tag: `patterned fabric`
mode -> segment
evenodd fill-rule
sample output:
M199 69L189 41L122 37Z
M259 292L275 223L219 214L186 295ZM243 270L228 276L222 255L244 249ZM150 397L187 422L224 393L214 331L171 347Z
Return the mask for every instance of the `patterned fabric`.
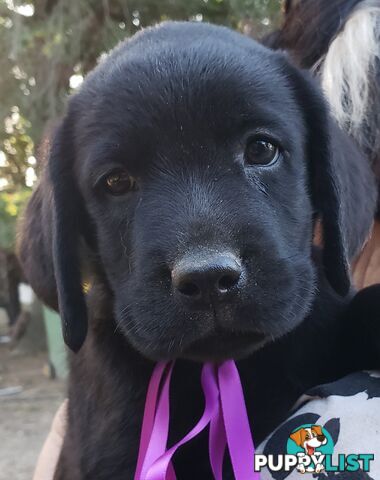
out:
M290 417L267 439L258 447L257 452L267 455L282 455L287 453L287 442L291 433L302 425L311 424L320 425L329 432L335 446L332 458L335 464L338 460L338 454L367 453L374 454L374 459L371 463L369 472L360 471L352 472L326 472L307 474L306 478L321 480L363 480L367 479L380 480L380 372L357 372L332 383L319 386L312 389L297 402ZM261 480L299 480L305 477L294 468L289 472L282 471L272 472L266 468L261 471Z

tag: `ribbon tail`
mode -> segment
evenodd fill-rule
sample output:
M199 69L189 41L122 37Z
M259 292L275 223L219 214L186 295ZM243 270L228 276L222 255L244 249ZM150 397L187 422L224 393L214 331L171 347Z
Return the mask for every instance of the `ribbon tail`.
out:
M135 480L145 480L147 472L151 464L165 452L167 443L169 427L169 393L170 381L174 363L167 364L158 364L157 370L154 371L147 395L146 409L147 417L144 412L143 431L141 440L143 449L140 444L139 460L141 458L141 466L136 471ZM170 468L171 480L175 479L174 469ZM161 392L159 392L159 384L163 382Z
M138 457L134 480L140 480L141 476L142 468L148 447L153 428L160 385L167 365L167 363L161 362L156 365L153 371L148 388L144 410L143 422L141 432Z
M254 446L242 388L238 371L234 362L230 360L221 364L218 369L218 375L220 395L225 429L229 451L235 477L236 480L259 480L259 474L253 470L254 460Z
M215 416L211 420L210 424L209 441L209 452L210 462L212 470L215 480L223 480L223 463L227 441L226 436L223 420L222 408L219 400L218 408Z

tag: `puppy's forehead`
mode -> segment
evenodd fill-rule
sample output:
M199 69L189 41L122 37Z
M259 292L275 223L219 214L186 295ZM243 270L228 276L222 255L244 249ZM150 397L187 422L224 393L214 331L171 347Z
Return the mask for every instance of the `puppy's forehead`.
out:
M116 143L120 140L134 142L148 139L159 142L171 141L176 134L187 140L200 141L205 138L225 138L242 131L245 125L270 128L274 125L285 133L286 126L292 117L295 130L300 129L302 124L295 100L278 54L266 49L255 42L227 30L209 26L199 34L196 26L192 35L188 35L186 23L184 39L179 32L166 32L164 27L149 31L130 43L123 45L90 75L77 98L81 108L80 120L82 124L80 144L86 144L86 139L91 140L112 132Z

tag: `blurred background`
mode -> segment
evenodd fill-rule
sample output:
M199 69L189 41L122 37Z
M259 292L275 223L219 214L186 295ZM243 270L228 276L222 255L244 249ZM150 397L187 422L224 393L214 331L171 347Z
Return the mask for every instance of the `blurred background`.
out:
M17 221L39 175L39 152L63 111L68 95L80 86L86 73L92 69L103 55L121 40L132 35L143 27L168 19L202 21L227 25L253 37L259 37L273 30L281 19L280 0L37 0L25 2L14 0L0 0L0 278L0 440L0 479L31 480L34 465L53 416L65 393L66 362L57 315L41 306L23 279L15 254Z

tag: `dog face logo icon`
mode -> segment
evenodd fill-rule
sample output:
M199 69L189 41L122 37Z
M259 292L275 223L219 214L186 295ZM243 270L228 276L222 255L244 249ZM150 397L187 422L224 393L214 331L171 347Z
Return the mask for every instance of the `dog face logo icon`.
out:
M304 449L305 453L310 456L314 454L316 449L327 443L327 439L320 425L314 425L308 428L301 428L292 433L290 437L296 444Z
M302 462L297 466L297 470L301 473L312 472L319 473L324 470L324 465L315 461L323 454L317 449L327 444L328 440L321 426L317 425L312 425L309 427L302 427L290 434L289 438L299 447L303 449L305 455L312 458L312 460L307 468Z

